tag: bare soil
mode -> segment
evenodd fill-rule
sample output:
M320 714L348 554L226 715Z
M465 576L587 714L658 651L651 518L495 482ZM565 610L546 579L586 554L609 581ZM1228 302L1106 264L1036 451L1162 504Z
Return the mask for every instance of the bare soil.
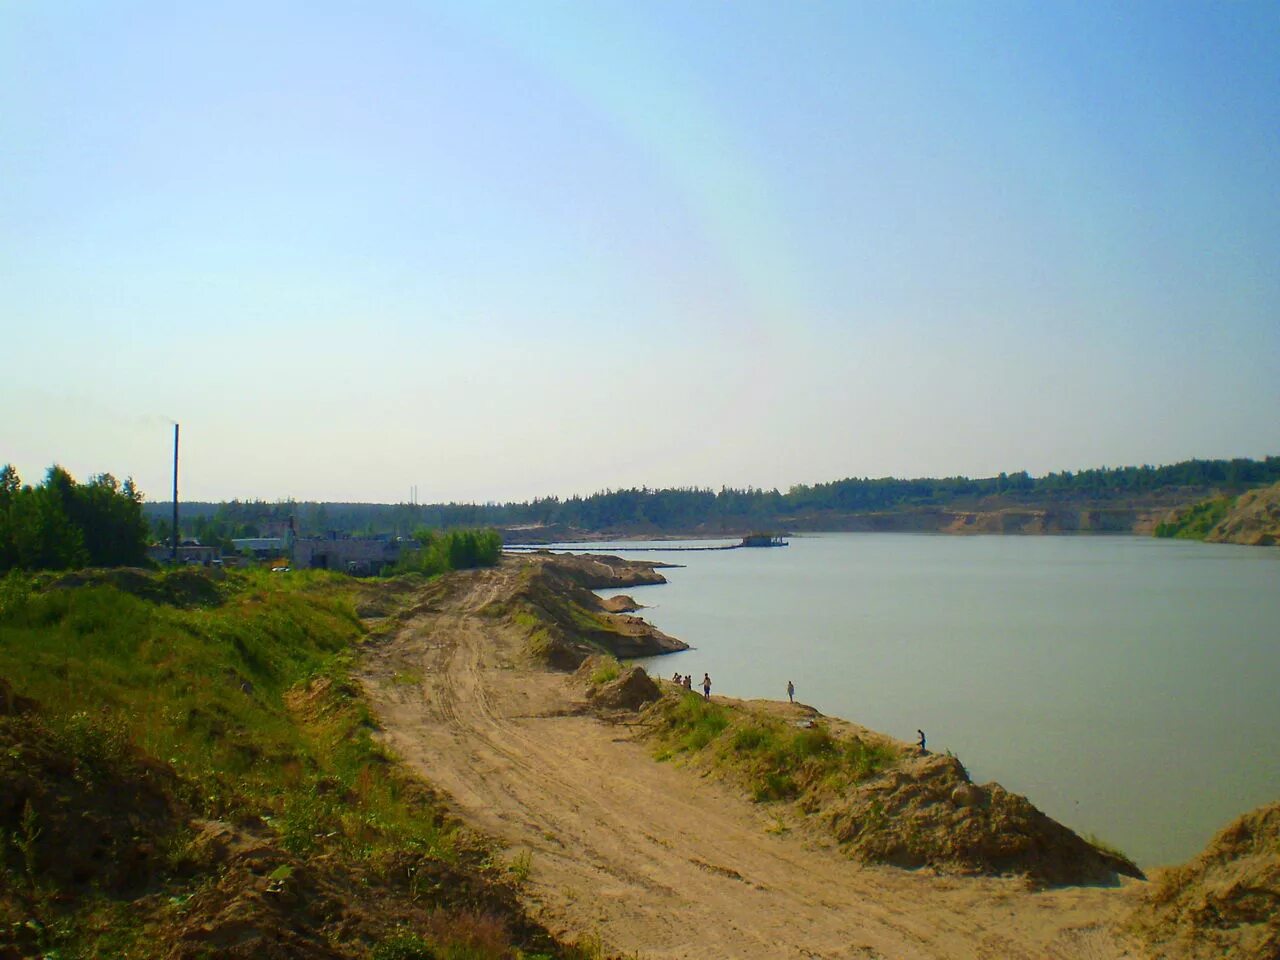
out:
M1280 801L1244 814L1219 832L1200 855L1187 864L1164 870L1144 893L1131 924L1167 960L1213 960L1222 956L1244 960L1274 960L1280 956Z
M429 781L450 795L459 817L500 842L515 863L528 853L529 875L521 894L532 914L558 935L597 934L609 949L644 958L760 958L962 958L1114 960L1147 956L1117 928L1143 885L1065 887L1036 893L1016 878L966 878L856 863L833 842L787 829L765 804L753 804L733 786L674 763L656 763L633 714L615 713L605 719L590 710L579 684L527 661L524 634L504 618L478 613L516 592L527 558L507 558L501 567L450 577L448 587L379 634L364 660L362 678L390 745Z

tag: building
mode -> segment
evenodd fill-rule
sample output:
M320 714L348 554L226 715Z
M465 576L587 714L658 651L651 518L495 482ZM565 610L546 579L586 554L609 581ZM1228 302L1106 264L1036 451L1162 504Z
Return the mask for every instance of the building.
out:
M237 553L248 553L258 560L269 560L289 556L289 546L287 538L281 537L232 538L232 545Z
M294 542L293 563L295 569L329 569L359 576L376 575L399 559L402 546L400 542L389 537L357 538L332 535L324 538L299 538Z
M221 551L215 546L201 544L198 539L190 538L181 541L178 548L177 563L195 565L210 566L221 562ZM161 564L173 562L173 547L168 544L154 544L147 547L146 554L148 559Z

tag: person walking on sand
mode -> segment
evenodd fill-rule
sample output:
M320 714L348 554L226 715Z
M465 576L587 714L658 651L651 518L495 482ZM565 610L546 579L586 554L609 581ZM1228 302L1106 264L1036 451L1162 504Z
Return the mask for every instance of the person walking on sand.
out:
M786 689L790 703L794 703L794 693L795 689L794 684L791 680L788 680Z
M704 693L704 700L709 700L711 686L712 684L709 674L704 672L704 676L702 684Z

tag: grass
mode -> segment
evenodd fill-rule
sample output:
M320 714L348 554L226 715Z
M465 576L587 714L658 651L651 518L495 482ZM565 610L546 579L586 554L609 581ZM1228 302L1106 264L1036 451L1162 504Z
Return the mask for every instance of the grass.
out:
M1083 837L1091 846L1104 853L1118 858L1125 861L1132 862L1128 856L1116 846L1106 841L1094 834L1088 833Z
M289 851L304 852L319 848L319 836L363 857L406 846L447 857L451 840L438 826L435 811L420 811L404 801L407 779L389 768L389 757L373 738L374 720L352 685L353 648L361 632L340 577L320 572L270 576L251 571L233 574L220 586L221 602L212 607L189 610L149 603L106 586L32 593L0 618L0 675L42 704L47 724L69 753L90 763L105 762L135 747L170 764L183 779L197 812L210 818L263 817L270 822ZM92 714L80 708L86 702L96 705Z
M208 876L192 875L189 818L265 824L276 845L299 857L341 863L365 884L404 866L406 856L454 866L470 855L429 788L402 768L374 736L376 724L352 677L363 632L355 612L353 580L320 570L281 575L246 569L205 584L203 593L186 590L187 571L140 576L145 596L92 578L73 588L50 586L55 577L13 574L0 581L0 675L17 694L38 703L37 713L0 717L0 783L30 784L67 759L77 797L49 788L42 805L29 803L0 824L0 953L4 952L10 916L31 916L20 949L70 957L159 955L165 945L144 930L147 919L110 891L78 893L58 884L58 829L78 821L80 802L108 802L114 784L141 781L169 794L178 816L146 842L155 850L166 909L175 919ZM442 912L429 928L378 943L372 954L389 960L416 955L462 960L520 956L499 921ZM291 882L288 872L267 878L280 887ZM529 863L518 859L511 872L527 876ZM125 821L122 849L136 841ZM557 946L556 957L574 956Z
M1219 497L1206 500L1192 506L1177 516L1174 520L1158 524L1155 530L1155 537L1197 540L1204 540L1207 535L1230 511L1237 499L1233 497Z
M506 867L517 883L522 884L526 883L531 875L532 861L532 851L525 850L514 856Z
M680 695L673 708L667 714L667 724L675 752L694 752L702 750L718 737L729 725L728 711L722 706L709 701L695 693L685 693Z
M600 686L618 678L621 673L621 664L614 657L603 657L598 665L592 672L589 680L592 686Z
M741 782L755 801L763 803L796 799L808 791L818 789L840 791L881 771L897 761L898 753L886 743L855 738L836 738L824 724L798 729L780 719L746 709L706 701L697 694L686 693L667 700L660 708L657 758L667 759L680 755L698 755Z

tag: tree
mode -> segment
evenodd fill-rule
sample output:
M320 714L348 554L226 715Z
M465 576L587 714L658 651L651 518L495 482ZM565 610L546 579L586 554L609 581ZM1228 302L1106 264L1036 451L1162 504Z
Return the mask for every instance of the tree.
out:
M141 509L141 496L130 479L122 486L109 474L98 475L85 484L78 484L66 470L55 464L47 471L44 482L38 487L22 486L16 471L9 465L0 471L0 571L11 569L68 569L89 565L114 566L143 563L149 530Z

